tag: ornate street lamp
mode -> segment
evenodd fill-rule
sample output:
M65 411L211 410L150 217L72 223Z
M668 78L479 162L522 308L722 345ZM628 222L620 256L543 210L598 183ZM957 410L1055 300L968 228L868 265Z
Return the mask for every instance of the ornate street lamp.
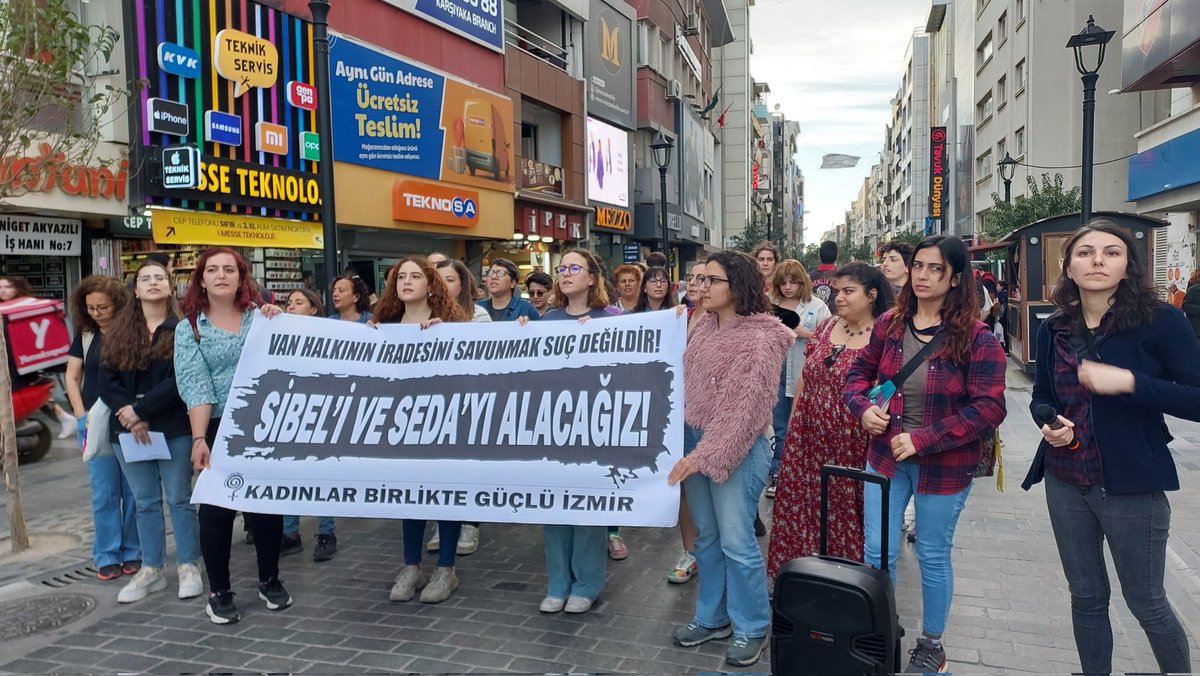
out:
M674 145L660 130L656 141L649 146L653 151L655 163L658 167L660 175L662 252L669 258L668 247L669 234L668 227L667 176L667 172Z
M1084 89L1083 110L1083 138L1081 172L1082 177L1081 196L1081 220L1084 225L1090 220L1092 212L1095 95L1098 73L1103 63L1107 44L1116 33L1112 31L1107 31L1095 25L1093 16L1089 15L1087 24L1083 30L1069 39L1067 47L1073 49L1077 69L1080 74Z
M1018 162L1006 151L1005 157L997 163L999 173L1004 185L1004 199L1005 203L1011 203L1011 184Z

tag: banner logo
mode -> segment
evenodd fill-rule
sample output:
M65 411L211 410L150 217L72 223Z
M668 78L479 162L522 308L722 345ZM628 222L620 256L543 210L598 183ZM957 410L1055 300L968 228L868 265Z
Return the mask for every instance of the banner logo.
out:
M256 140L256 150L281 155L287 155L289 151L289 140L286 126L261 121L255 124Z
M193 146L181 145L179 146L169 146L163 149L161 157L162 161L162 175L163 187L167 189L189 189L198 188L200 181L200 171L201 163L199 150Z
M176 136L185 137L190 134L190 117L189 108L187 104L161 98L150 97L147 101L147 110L148 130L153 133L159 133Z
M158 45L157 58L160 69L168 73L185 78L194 79L200 76L200 55L194 50L172 42L163 42Z
M205 112L205 138L210 142L234 146L240 146L242 142L243 129L241 117L219 111L210 110Z
M458 227L472 227L478 224L479 193L446 185L433 184L410 180L397 180L393 188L393 218L397 220L437 224Z
M630 230L632 226L630 212L626 210L606 207L596 207L596 226L601 227L626 231Z
M601 59L615 68L620 68L620 43L619 38L620 26L614 26L610 27L605 17L600 17L600 27L602 43Z
M278 51L274 44L269 41L235 29L225 29L218 32L214 38L214 62L218 75L235 83L234 98L239 97L252 87L267 88L273 87L277 80Z
M316 162L320 161L320 145L319 134L315 132L301 132L299 136L300 143L301 159Z
M317 106L317 96L315 87L307 83L298 81L289 81L287 87L287 99L289 104L295 107L311 111L316 110Z
M929 217L937 219L942 218L947 195L946 186L946 127L933 127L930 131L930 181L929 204Z

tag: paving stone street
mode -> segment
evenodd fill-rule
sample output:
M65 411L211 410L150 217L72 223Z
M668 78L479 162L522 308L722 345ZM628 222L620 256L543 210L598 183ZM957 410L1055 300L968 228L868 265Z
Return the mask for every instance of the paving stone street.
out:
M90 570L91 518L87 474L70 442L59 442L43 462L21 467L26 514L33 533L69 533L79 544L57 554L22 563L0 561L0 673L133 672L174 673L205 671L340 673L373 672L477 673L619 672L634 673L687 673L730 670L724 665L725 641L684 650L671 644L671 628L691 618L695 584L669 585L664 576L679 554L676 530L622 529L631 552L627 560L608 564L608 583L598 606L585 615L543 615L537 611L546 583L540 527L484 524L479 552L459 559L460 589L441 605L388 602L388 589L402 562L400 528L395 521L338 519L339 554L332 562L314 563L310 558L316 519L302 520L306 551L281 561L282 577L296 603L284 612L269 612L254 591L253 548L237 543L233 559L234 587L244 620L232 626L213 626L204 614L204 599L177 600L172 565L169 589L130 606L117 606L116 594L125 581L100 582ZM1009 417L1003 428L1006 491L998 492L992 479L976 482L955 540L955 597L945 639L951 668L955 674L1068 673L1078 669L1071 628L1068 597L1040 486L1026 494L1019 486L1040 436L1028 418L1029 380L1010 369L1008 397ZM1170 420L1183 489L1170 495L1174 510L1167 574L1168 591L1196 646L1200 618L1200 425ZM81 619L22 638L10 638L25 619L7 609L13 601L51 596L84 606ZM1113 603L1116 670L1149 672L1154 666L1148 642L1116 593ZM920 627L920 584L911 544L903 545L897 594L908 649ZM769 672L769 659L746 671ZM2 513L0 535L7 535L7 513ZM764 519L772 503L764 499Z

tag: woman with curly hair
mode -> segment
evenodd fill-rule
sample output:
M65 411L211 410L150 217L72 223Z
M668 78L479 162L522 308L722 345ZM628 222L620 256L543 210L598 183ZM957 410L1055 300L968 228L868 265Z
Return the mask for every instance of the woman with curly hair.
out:
M370 292L364 280L356 274L346 274L336 278L333 283L331 293L333 308L329 318L362 323L367 323L372 320Z
M101 393L100 368L103 338L108 332L114 318L123 312L130 299L129 291L121 281L113 277L93 275L85 278L76 286L69 301L69 308L74 327L74 339L69 349L65 381L67 394L76 419L79 445L83 446L87 414ZM136 522L135 498L115 454L109 445L103 444L100 450L87 463L92 492L92 506L95 529L93 548L93 558L99 579L107 581L118 578L123 574L134 575L140 570L142 553Z
M176 326L181 319L168 270L160 263L147 259L135 271L135 300L116 316L102 349L100 377L103 386L99 396L113 412L110 424L111 442L135 497L137 525L143 552L143 566L118 595L118 603L133 603L165 588L166 525L163 512L163 494L167 499L175 542L180 599L194 598L204 592L198 564L201 557L196 508L191 503L192 468L189 418L177 389L173 359ZM134 459L131 448L118 439L122 432L132 433L135 443L148 444L151 431L165 435L170 459L154 460Z
M418 324L422 329L444 322L462 322L470 319L466 309L454 298L434 266L424 257L414 256L401 259L389 270L383 295L376 307L374 323ZM389 595L389 600L400 602L409 601L420 591L420 603L439 603L448 599L458 586L455 562L462 523L455 521L437 521L439 544L437 568L431 578L421 571L423 537L426 525L424 519L402 519L405 566L395 579Z
M214 247L205 251L198 260L182 303L185 320L175 332L174 364L179 395L187 407L191 433L191 460L196 470L210 468L211 451L248 331L261 306L262 315L269 318L282 312L276 305L262 305L258 287L251 274L250 264L239 253L227 247ZM209 583L209 598L205 611L214 624L228 624L240 621L240 614L234 602L229 567L235 510L203 503L198 510L201 551ZM245 514L254 537L258 571L258 596L270 611L282 610L291 605L292 599L277 576L282 529L282 516L270 514Z
M871 437L866 470L891 478L888 506L881 504L881 489L874 483L864 488L865 562L878 567L885 554L894 581L899 553L899 538L889 537L889 552L880 552L882 509L889 510L889 523L899 525L909 498L915 494L916 519L922 524L916 547L923 589L923 625L906 672L939 672L946 666L942 638L953 595L952 545L958 519L971 489L973 474L981 459L985 434L999 426L1005 416L1005 353L989 327L979 320L979 304L965 245L958 237L930 236L914 249L908 284L901 291L896 307L875 321L867 346L859 353L848 374L844 395L851 412ZM874 389L878 383L885 386L932 341L938 341L900 384L892 386L890 398Z

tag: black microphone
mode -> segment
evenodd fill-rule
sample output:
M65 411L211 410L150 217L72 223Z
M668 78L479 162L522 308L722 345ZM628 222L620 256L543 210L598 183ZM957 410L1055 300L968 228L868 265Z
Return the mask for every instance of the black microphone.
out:
M1052 430L1062 429L1063 425L1058 419L1058 412L1052 405L1046 404L1039 404L1034 409L1034 415L1038 422L1049 427Z

